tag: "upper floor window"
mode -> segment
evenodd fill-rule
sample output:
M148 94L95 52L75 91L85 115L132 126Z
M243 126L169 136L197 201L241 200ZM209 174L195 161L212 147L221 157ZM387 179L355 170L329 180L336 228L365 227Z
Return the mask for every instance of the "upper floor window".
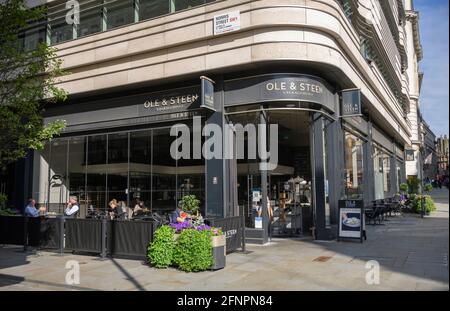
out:
M107 23L107 29L111 29L117 27L133 23L134 21L134 0L107 0L105 7L105 14Z
M61 43L66 41L137 22L161 16L213 2L218 0L78 0L79 8L79 23L68 22L67 15L70 19L74 20L74 6L66 7L66 1L53 1L49 5L47 21L43 21L38 25L32 25L26 30L22 32L19 44L22 48L29 50L36 48L38 42L46 42L51 45Z
M165 15L170 13L171 9L170 1L164 0L140 0L139 3L139 18L140 20L144 20L152 18L159 16Z
M92 34L102 31L103 13L103 5L101 0L97 0L93 1L85 2L80 3L80 23L77 27L77 36L81 37Z
M38 44L45 42L46 42L46 28L45 24L41 24L41 25L34 26L30 28L23 31L19 36L19 41L20 39L19 46L25 51L31 51L37 48Z
M353 12L349 0L338 0L338 2L341 6L343 10L346 17L350 20L353 14Z

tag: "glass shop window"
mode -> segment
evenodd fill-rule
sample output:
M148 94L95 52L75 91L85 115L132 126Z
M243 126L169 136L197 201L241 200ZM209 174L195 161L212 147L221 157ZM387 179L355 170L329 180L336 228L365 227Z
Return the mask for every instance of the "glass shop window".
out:
M347 198L353 198L355 199L362 198L363 194L363 177L364 173L363 168L363 140L356 136L350 133L346 132L345 135L345 190Z

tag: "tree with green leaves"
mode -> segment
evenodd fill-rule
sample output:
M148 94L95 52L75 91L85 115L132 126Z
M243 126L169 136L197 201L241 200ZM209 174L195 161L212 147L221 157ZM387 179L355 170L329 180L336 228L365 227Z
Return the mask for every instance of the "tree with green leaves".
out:
M23 32L30 25L45 21L46 7L27 8L24 0L5 0L0 5L0 173L7 165L16 161L21 158L26 157L28 150L42 150L46 141L59 134L65 126L65 122L60 120L44 125L43 120L43 113L46 105L53 102L66 100L66 93L55 84L64 73L61 67L61 60L57 57L55 49L43 42L38 43L33 49L24 49Z

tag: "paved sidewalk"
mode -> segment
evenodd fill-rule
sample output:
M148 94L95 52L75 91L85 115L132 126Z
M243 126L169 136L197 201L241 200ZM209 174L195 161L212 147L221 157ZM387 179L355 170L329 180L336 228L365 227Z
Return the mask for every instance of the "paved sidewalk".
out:
M363 244L351 242L318 242L307 239L277 239L266 246L249 246L250 254L235 253L227 256L227 267L221 271L196 273L185 273L174 269L158 270L150 267L139 261L119 259L100 260L94 257L67 254L63 256L48 252L24 253L17 247L0 247L0 290L409 290L449 290L448 258L449 240L449 199L448 190L435 190L432 194L437 202L438 211L423 219L416 215L407 214L390 218L383 226L368 226L368 240ZM80 262L81 277L80 284L76 286L65 285L66 272L65 265L68 260L76 260ZM367 263L371 259L380 263L380 285L370 285L366 284Z

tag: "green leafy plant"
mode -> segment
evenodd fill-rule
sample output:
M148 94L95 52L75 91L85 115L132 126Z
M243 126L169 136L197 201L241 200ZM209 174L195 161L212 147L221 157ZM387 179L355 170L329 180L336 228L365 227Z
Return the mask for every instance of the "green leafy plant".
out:
M57 86L61 76L67 73L62 68L62 60L58 57L56 48L48 46L44 41L33 46L25 46L22 36L24 30L32 23L39 22L47 18L45 5L32 8L28 7L25 0L4 0L0 6L0 126L0 169L4 169L8 165L26 156L29 150L42 150L46 141L60 134L66 125L65 120L56 120L46 124L43 120L43 113L47 105L56 102L63 102L67 96L66 92Z
M182 231L178 239L173 258L173 262L182 270L188 272L195 272L207 270L213 263L211 236L211 230L186 229Z
M187 213L192 215L197 214L200 208L200 202L196 197L195 195L186 195L182 197L181 205L182 203L182 210Z
M148 255L149 261L154 267L159 268L165 268L169 267L172 263L174 251L176 243L174 238L175 230L169 226L163 225L155 231L154 238L153 242L151 242L148 248Z
M427 192L431 192L433 190L433 186L431 184L428 184L424 185L424 191Z
M419 186L421 181L415 176L409 176L407 180L408 189L410 194L413 194L418 193L419 189Z
M401 183L399 186L400 191L405 192L407 192L409 188L408 184L406 183Z
M433 200L430 196L426 195L422 196L423 195L416 195L412 201L412 210L416 213L420 213L424 206L424 209L425 213L429 213L436 210L435 202Z
M14 216L18 215L17 213L10 209L0 209L0 216Z

